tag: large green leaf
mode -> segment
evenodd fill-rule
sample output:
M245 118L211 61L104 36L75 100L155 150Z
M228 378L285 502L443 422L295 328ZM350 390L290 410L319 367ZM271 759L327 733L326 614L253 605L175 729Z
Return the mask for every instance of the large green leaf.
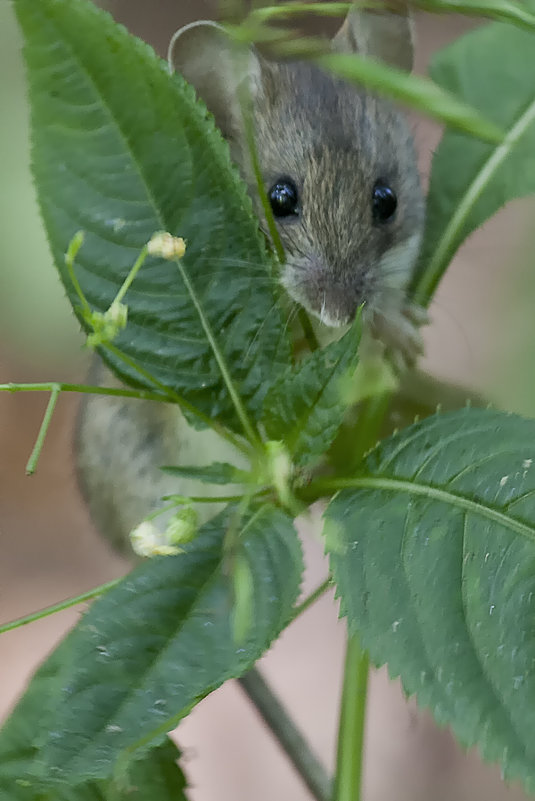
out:
M347 388L343 384L344 379L350 378L358 363L358 346L360 341L361 329L360 315L348 332L339 340L305 357L296 368L288 368L274 384L266 397L263 420L268 436L274 440L283 440L297 464L304 465L315 461L322 456L335 439L349 404Z
M1 729L0 734L0 799L9 798L15 801L48 801L48 796L40 781L35 778L34 761L38 751L33 743L36 729L47 726L54 708L54 702L60 687L60 671L71 656L70 637L61 644L36 673L24 695Z
M535 422L496 411L467 409L428 419L381 443L367 458L361 475L340 484L348 486L332 500L326 512L326 539L343 612L377 665L387 662L392 676L401 676L406 693L417 695L419 702L430 707L438 723L451 725L460 742L468 746L478 744L485 759L501 762L505 778L521 778L529 789L535 789L535 522Z
M12 801L106 801L128 799L132 801L143 801L150 796L155 801L185 801L184 789L186 784L184 776L176 763L179 753L174 744L168 741L153 750L139 761L132 761L125 769L119 781L90 782L71 788L65 786L51 789L42 777L38 777L39 751L35 744L36 731L43 731L54 726L55 705L61 692L63 672L67 671L72 654L71 645L74 634L70 634L38 670L25 693L0 731L0 798Z
M158 743L198 701L229 678L239 676L253 665L289 621L299 590L302 568L301 548L291 519L273 506L264 506L251 513L236 528L235 509L218 516L204 527L198 537L179 556L160 558L144 563L120 585L95 603L79 626L72 640L73 659L63 677L61 696L56 705L52 731L41 751L47 777L76 781L109 777L117 760L132 752L139 754ZM235 603L234 560L247 569L251 577L250 616L251 623L236 639L235 618L239 614ZM234 548L230 550L222 545L230 526Z
M74 233L81 228L87 233L74 270L92 307L105 311L143 246L155 231L164 229L187 239L187 252L181 266L150 257L125 297L129 307L129 324L114 342L120 350L164 385L180 393L207 413L233 423L237 422L215 353L214 342L232 375L238 392L252 411L259 410L266 388L265 375L276 375L280 363L287 364L288 349L278 308L271 266L245 188L229 160L228 149L203 106L180 76L169 75L166 66L147 45L131 36L88 0L13 0L24 37L32 116L33 168L39 200L53 255L70 298L81 320L79 304L64 264L64 254ZM104 358L128 381L143 384L141 375L108 351Z
M535 33L518 29L505 24L493 23L468 34L435 56L431 68L431 74L435 81L479 109L508 133L505 141L498 145L490 145L451 131L446 132L434 156L427 208L427 221L420 269L426 271L425 282L420 288L422 298L427 300L457 249L467 236L509 201L535 192L535 84L530 66L535 60ZM535 10L535 0L527 0L526 7Z

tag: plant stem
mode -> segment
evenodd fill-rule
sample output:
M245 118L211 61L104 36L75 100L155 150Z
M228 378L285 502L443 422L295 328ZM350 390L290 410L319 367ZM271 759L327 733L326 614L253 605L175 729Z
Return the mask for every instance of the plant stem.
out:
M37 466L38 461L46 436L61 389L60 385L56 384L52 386L50 397L38 435L38 436L26 467L26 475L33 475Z
M215 420L210 418L180 396L170 390L163 389L161 394L147 390L133 390L117 388L112 388L94 385L85 385L56 382L34 383L12 383L0 384L0 390L12 393L21 392L53 392L55 387L59 388L59 392L70 392L130 398L141 400L150 400L165 403L173 403L191 413L213 430L221 437L231 443L235 448L250 458L250 448L245 444L229 430ZM115 354L122 359L122 354L114 349Z
M289 2L281 6L268 6L253 10L249 15L249 21L257 21L262 22L277 18L290 17L294 15L308 14L312 13L324 16L343 16L353 7L353 2L321 2L317 3Z
M317 801L331 801L331 782L325 770L311 750L308 744L289 716L286 710L257 669L253 669L239 679L240 686L251 701L283 749L305 784Z
M511 152L535 120L535 101L532 101L518 118L506 136L490 153L458 202L455 211L435 245L435 249L415 290L414 298L419 304L428 303L463 239L463 233L468 217L479 198Z
M148 254L148 247L146 244L142 249L136 261L119 290L113 302L114 303L120 303L123 299L125 295L144 263Z
M64 392L107 395L170 403L170 399L160 394L143 390L131 390L116 388L110 388L93 385L74 384L58 382L45 382L43 383L14 383L0 384L0 391L13 393L20 392L53 392L55 387L58 387L60 392Z
M56 613L67 609L79 604L93 599L105 593L117 585L123 579L115 579L75 597L63 601L28 615L0 625L0 634L7 632L44 618Z
M356 634L348 637L340 715L336 774L333 801L361 801L364 734L369 666L368 655L362 649Z
M329 577L323 582L307 597L294 609L290 622L292 622L300 616L332 587L332 579Z

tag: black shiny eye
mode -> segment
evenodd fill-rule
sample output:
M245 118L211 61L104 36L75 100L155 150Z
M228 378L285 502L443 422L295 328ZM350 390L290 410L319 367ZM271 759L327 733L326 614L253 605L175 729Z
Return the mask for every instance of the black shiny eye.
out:
M273 213L276 217L285 217L298 214L298 191L293 181L288 178L281 178L272 186L268 193L271 206Z
M393 190L383 180L379 180L374 184L372 199L372 211L374 221L382 223L389 221L393 216L397 207L397 199Z

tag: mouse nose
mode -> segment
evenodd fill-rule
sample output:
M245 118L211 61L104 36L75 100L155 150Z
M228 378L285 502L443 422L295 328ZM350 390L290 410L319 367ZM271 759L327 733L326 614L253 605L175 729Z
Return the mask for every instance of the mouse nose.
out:
M343 283L332 283L324 287L320 294L320 306L319 313L320 319L324 324L336 327L348 324L354 320L358 307L362 301L356 289Z

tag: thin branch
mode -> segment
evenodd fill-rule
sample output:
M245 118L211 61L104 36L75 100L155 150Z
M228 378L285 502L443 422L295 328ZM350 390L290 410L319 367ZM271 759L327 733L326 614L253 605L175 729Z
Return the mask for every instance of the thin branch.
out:
M272 691L258 670L252 669L239 679L239 685L250 700L283 749L305 784L317 801L331 801L332 793L332 783L326 771L311 750L310 747L278 698Z
M92 600L100 595L104 594L116 586L123 579L120 578L101 585L75 597L73 597L25 616L0 625L0 634L7 632L44 618L82 603Z
M36 469L38 460L40 456L46 436L61 389L60 384L52 385L50 397L36 441L26 467L26 475L33 475Z

